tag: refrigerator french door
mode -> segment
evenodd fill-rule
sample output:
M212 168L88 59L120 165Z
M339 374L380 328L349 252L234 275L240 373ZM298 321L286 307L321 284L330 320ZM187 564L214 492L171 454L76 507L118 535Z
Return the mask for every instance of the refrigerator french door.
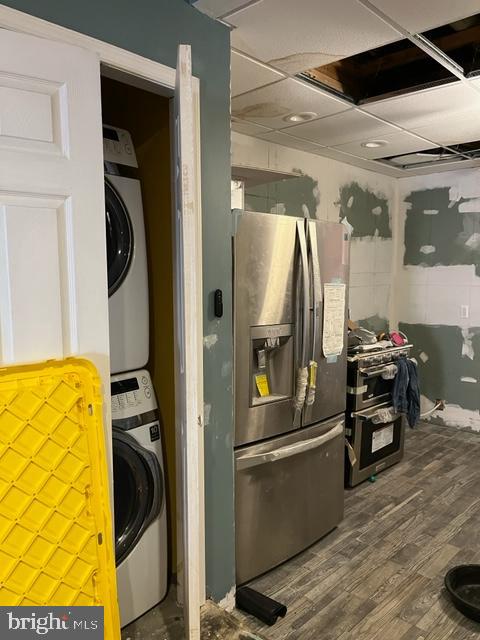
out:
M237 212L234 248L235 417L237 584L242 583L280 563L310 545L336 526L343 516L344 424L346 377L346 333L349 244L344 225L263 213Z

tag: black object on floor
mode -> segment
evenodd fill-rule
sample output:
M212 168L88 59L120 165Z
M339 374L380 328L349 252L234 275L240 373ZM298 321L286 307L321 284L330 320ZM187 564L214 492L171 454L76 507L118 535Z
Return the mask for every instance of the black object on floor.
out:
M445 576L445 586L456 608L467 617L473 620L480 622L480 565L461 565L451 569Z
M236 589L236 607L254 616L269 626L273 626L279 617L285 617L287 610L286 606L246 586Z

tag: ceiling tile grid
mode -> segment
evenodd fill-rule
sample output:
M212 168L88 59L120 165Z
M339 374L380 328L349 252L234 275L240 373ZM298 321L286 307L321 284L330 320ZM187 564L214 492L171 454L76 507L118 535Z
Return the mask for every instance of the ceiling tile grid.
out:
M392 156L435 148L437 145L431 142L427 142L423 139L403 131L392 134L382 136L379 142L386 144L373 148L364 147L360 141L346 143L334 146L336 149L350 153L368 159L376 159L385 157L386 155Z
M327 146L334 146L354 141L373 139L395 133L397 128L358 110L353 108L338 114L289 127L284 132Z
M387 120L408 129L414 129L434 123L438 119L442 119L446 116L454 118L461 115L476 112L480 114L480 95L465 83L458 81L439 87L416 92L385 100L361 106L362 110Z
M275 82L284 78L284 74L250 58L239 52L232 50L231 55L231 93L232 97L242 94L268 84Z
M292 74L398 40L401 36L394 30L376 17L356 0L343 0L335 2L328 0L264 0L228 17L228 23L234 27L232 34L232 46L276 67Z
M219 18L222 16L227 15L242 8L243 7L248 4L247 0L194 0L193 5L202 12L214 18Z
M231 123L231 128L235 131L242 134L256 137L264 133L271 131L271 129L262 126L255 123L243 120L232 118Z
M405 29L412 33L419 33L472 15L480 11L480 5L479 0L419 0L376 0L372 0L372 4L383 12Z
M342 0L336 3L329 0L197 0L195 6L212 16L224 18L232 27L232 127L235 131L294 148L319 154L382 172L401 172L377 161L381 158L480 140L480 77L459 80L446 84L354 106L346 100L295 78L296 73L400 40L405 36L405 30L412 35L480 13L480 0ZM465 161L434 167L416 167L402 172L406 175L478 165L479 161ZM290 122L288 117L302 112L313 112L312 120L300 123ZM372 149L361 144L373 140L383 140L388 144ZM375 14L375 8L386 15L385 21Z
M280 131L272 131L268 132L264 132L256 137L271 142L304 151L321 155L324 148L320 145L310 141L294 137Z
M232 115L236 118L246 120L272 128L279 129L291 124L288 120L289 116L303 112L310 112L319 117L341 112L349 108L347 103L309 85L293 78L289 78L232 98Z

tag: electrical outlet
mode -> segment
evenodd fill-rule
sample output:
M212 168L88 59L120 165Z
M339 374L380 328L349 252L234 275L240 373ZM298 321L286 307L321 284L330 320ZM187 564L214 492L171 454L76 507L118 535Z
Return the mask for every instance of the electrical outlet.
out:
M461 318L464 319L468 319L469 317L469 305L461 305Z
M437 409L438 411L442 411L445 410L445 400L441 399L436 399L435 401L435 405L438 405Z

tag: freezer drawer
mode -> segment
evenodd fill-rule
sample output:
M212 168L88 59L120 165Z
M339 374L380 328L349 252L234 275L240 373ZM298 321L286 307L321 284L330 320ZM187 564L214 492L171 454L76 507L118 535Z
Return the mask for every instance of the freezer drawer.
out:
M259 445L244 447L236 451L236 552L237 584L241 584L270 569L303 550L337 526L343 517L344 471L344 418L343 414L323 423L279 437Z

